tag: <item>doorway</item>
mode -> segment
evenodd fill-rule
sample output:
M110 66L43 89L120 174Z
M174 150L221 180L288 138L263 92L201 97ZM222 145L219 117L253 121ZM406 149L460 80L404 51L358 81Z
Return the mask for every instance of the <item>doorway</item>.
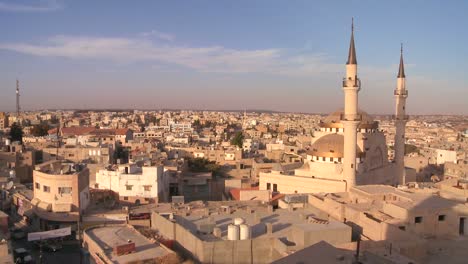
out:
M465 217L461 217L459 221L459 234L461 235L465 235L465 222L466 218Z

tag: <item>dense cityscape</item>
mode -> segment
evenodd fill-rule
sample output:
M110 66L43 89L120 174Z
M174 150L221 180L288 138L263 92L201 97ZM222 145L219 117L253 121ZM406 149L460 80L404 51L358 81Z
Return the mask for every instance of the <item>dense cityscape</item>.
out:
M335 79L341 85L334 96L342 98L331 113L285 112L261 107L232 110L201 110L134 107L104 107L31 110L29 95L23 93L24 84L21 78L2 89L2 94L15 94L15 108L0 113L0 263L171 263L334 263L351 264L468 263L468 118L466 114L417 115L406 110L423 95L411 91L412 66L407 67L405 46L397 41L399 65L391 66L394 78L387 93L378 96L392 101L393 111L387 114L373 114L365 111L367 105L359 99L368 88L358 62L359 54L364 53L355 42L355 22L352 18L346 41L347 57L342 59L343 76L336 74ZM0 3L0 12L26 7ZM171 41L171 35L162 35L166 40Z

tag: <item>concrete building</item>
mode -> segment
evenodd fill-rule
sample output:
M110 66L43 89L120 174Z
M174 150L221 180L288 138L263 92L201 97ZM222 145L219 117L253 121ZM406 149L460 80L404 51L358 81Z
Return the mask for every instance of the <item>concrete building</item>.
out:
M6 113L4 112L0 112L0 130L4 130L9 127L8 117Z
M41 220L41 229L54 229L68 223L73 224L79 220L80 215L84 213L90 202L89 186L89 171L84 164L76 164L63 162L59 160L53 160L36 166L33 175L33 182L34 198L31 202L35 207L35 212Z
M171 250L161 244L155 244L142 235L131 226L125 225L107 225L88 228L84 232L83 245L89 252L95 263L113 263L117 264L132 263L160 263L175 264L180 263L176 254Z
M348 192L325 194L310 194L308 201L310 205L328 214L331 219L342 221L352 226L354 236L373 241L385 241L386 245L392 244L395 251L410 258L426 263L422 260L428 258L429 246L434 239L450 238L456 240L465 240L468 233L468 206L462 202L447 199L437 195L438 189L409 188L399 189L390 186L378 185L368 185L366 186L355 186Z
M96 178L95 188L111 190L119 194L120 201L125 203L140 204L154 203L168 200L168 177L165 177L164 167L162 165L156 166L148 166L138 167L137 164L119 164L97 171Z
M306 208L293 210L281 209L273 210L271 206L267 206L258 201L248 202L209 202L205 204L200 201L178 206L173 210L169 207L157 209L152 215L152 228L157 229L166 239L175 239L181 250L201 263L269 263L286 255L290 252L302 249L321 241L325 241L333 245L345 244L351 242L351 228L341 222L323 220L316 216L313 211Z

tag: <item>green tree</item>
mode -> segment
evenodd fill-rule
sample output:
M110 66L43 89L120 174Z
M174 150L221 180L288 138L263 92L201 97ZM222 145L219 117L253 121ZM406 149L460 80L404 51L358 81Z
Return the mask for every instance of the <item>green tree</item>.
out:
M242 148L243 142L244 137L241 131L237 132L235 136L231 139L231 145L234 145L240 147L238 148Z
M409 144L405 144L405 151L404 149L405 155L408 154L415 152L413 153L419 153L419 151L418 147L417 147L414 145Z
M33 128L31 130L31 134L36 137L39 137L48 135L48 131L50 128L50 126L46 123L41 123L41 124L33 126Z
M15 123L12 124L10 128L10 137L11 141L18 141L22 143L23 132L22 127L15 122Z

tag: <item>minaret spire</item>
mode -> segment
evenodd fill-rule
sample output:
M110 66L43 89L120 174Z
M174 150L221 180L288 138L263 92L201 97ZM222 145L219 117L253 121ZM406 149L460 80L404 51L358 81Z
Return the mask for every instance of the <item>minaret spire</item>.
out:
M395 122L394 155L394 160L396 167L396 179L399 184L406 184L406 178L404 163L404 159L405 153L404 154L405 144L405 127L408 120L408 116L406 113L406 99L408 96L408 92L406 89L406 80L404 71L403 54L403 45L401 45L400 54L400 62L398 74L397 79L397 86L394 93L396 99L394 120Z
M355 186L358 182L356 178L357 162L356 151L357 153L357 129L360 123L361 119L358 109L358 94L361 84L357 72L357 64L355 47L354 42L354 22L352 19L351 31L351 39L348 60L346 66L346 76L343 80L344 102L344 112L341 118L341 123L343 124L344 134L344 148L343 171L343 180L346 184L346 191L349 191L351 187Z
M401 42L400 58L400 62L398 76L396 77L401 78L405 78L404 68L403 55L403 45Z
M349 51L348 60L346 64L357 64L356 54L354 40L354 18L352 18L351 33L351 37Z

